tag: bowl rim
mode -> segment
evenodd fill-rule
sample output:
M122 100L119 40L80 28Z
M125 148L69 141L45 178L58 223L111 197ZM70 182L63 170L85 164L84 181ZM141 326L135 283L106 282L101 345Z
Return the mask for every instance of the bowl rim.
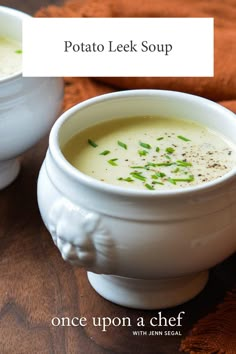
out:
M2 14L9 15L16 18L21 19L32 17L28 14L16 9L1 5L0 6L0 15ZM3 83L5 83L18 78L22 76L22 70L18 71L17 71L10 75L7 75L1 78L0 76L0 85Z
M52 127L49 137L49 148L54 160L59 168L73 179L73 181L81 183L91 189L96 189L102 192L104 192L126 196L148 197L150 198L179 196L207 191L218 188L227 182L230 182L236 175L236 166L222 176L207 182L200 184L183 188L175 189L149 190L132 188L127 188L120 186L110 184L98 180L81 172L68 162L64 156L59 146L59 134L61 129L66 121L73 117L76 112L89 106L112 99L142 96L156 95L166 97L178 97L200 102L200 103L209 105L213 108L220 110L223 114L227 114L234 123L236 129L236 123L235 114L226 108L215 102L197 95L176 91L169 90L147 89L136 89L134 90L127 90L99 95L79 103L64 112L57 120Z

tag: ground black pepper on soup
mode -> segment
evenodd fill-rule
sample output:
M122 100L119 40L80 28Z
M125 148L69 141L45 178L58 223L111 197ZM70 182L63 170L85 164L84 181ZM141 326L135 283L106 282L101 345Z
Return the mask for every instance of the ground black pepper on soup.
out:
M148 116L142 117L125 118L102 122L80 132L69 140L62 150L65 157L75 168L87 175L106 183L127 188L142 189L150 190L177 189L201 184L221 177L236 165L236 146L230 141L219 133L208 128L190 121Z

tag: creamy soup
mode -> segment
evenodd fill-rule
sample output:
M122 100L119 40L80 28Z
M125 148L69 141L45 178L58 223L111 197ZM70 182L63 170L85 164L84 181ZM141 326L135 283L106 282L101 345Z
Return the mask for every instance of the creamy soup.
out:
M233 168L236 164L236 146L220 134L196 123L182 120L168 119L156 117L134 117L103 122L78 133L66 144L62 150L65 157L74 167L85 174L107 183L128 188L145 189L151 190L183 188L200 184L220 177Z
M0 79L4 78L13 74L17 72L21 71L22 63L22 56L21 43L17 41L11 39L0 37Z

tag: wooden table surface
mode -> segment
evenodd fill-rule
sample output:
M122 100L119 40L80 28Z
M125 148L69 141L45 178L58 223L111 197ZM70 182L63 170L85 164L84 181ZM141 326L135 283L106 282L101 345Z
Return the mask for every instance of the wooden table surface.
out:
M181 339L185 337L196 321L215 309L216 304L222 301L227 290L231 290L235 282L236 257L232 256L211 271L210 279L204 291L194 299L183 305L172 309L162 311L162 316L169 317L176 316L181 311L185 312L181 330L182 336L136 336L131 332L137 328L136 323L138 317L143 317L146 324L142 329L147 331L159 329L147 325L151 318L157 316L159 311L144 311L127 309L108 302L95 293L88 283L85 271L71 266L63 261L42 222L38 210L36 196L36 185L38 173L46 151L48 142L48 136L21 157L22 169L18 178L11 186L0 192L0 235L1 243L0 272L0 354L69 354L142 353L173 354L177 353ZM51 3L58 3L62 1L6 0L1 0L1 5L13 7L31 14L41 7ZM111 325L105 333L100 327L93 326L91 317L100 318L108 317L112 319L130 317L131 327L116 327ZM87 317L87 326L83 327L65 326L53 326L51 322L54 317L62 318Z

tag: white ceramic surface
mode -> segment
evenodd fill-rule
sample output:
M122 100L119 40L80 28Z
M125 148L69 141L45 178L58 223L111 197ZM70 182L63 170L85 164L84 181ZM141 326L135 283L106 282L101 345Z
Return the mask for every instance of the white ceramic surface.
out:
M63 95L63 80L60 78L23 78L21 73L19 72L0 80L0 189L4 188L12 182L18 174L20 169L20 165L16 157L24 152L33 145L49 131L60 111ZM5 36L16 40L21 41L21 35L22 19L27 15L16 10L0 6L0 36Z
M206 99L178 92L151 90L126 91L100 96L79 104L63 114L57 121L51 131L48 152L41 169L38 181L38 202L43 221L51 234L64 259L76 265L85 267L88 271L88 277L91 284L97 292L110 301L129 307L150 309L174 306L188 300L200 292L207 282L209 268L222 261L236 250L236 168L219 179L200 185L184 189L164 191L132 190L107 184L85 175L78 171L65 160L60 149L75 133L102 120L141 115L158 115L180 119L189 119L205 124L211 128L219 131L236 143L236 122L234 114L221 106Z

